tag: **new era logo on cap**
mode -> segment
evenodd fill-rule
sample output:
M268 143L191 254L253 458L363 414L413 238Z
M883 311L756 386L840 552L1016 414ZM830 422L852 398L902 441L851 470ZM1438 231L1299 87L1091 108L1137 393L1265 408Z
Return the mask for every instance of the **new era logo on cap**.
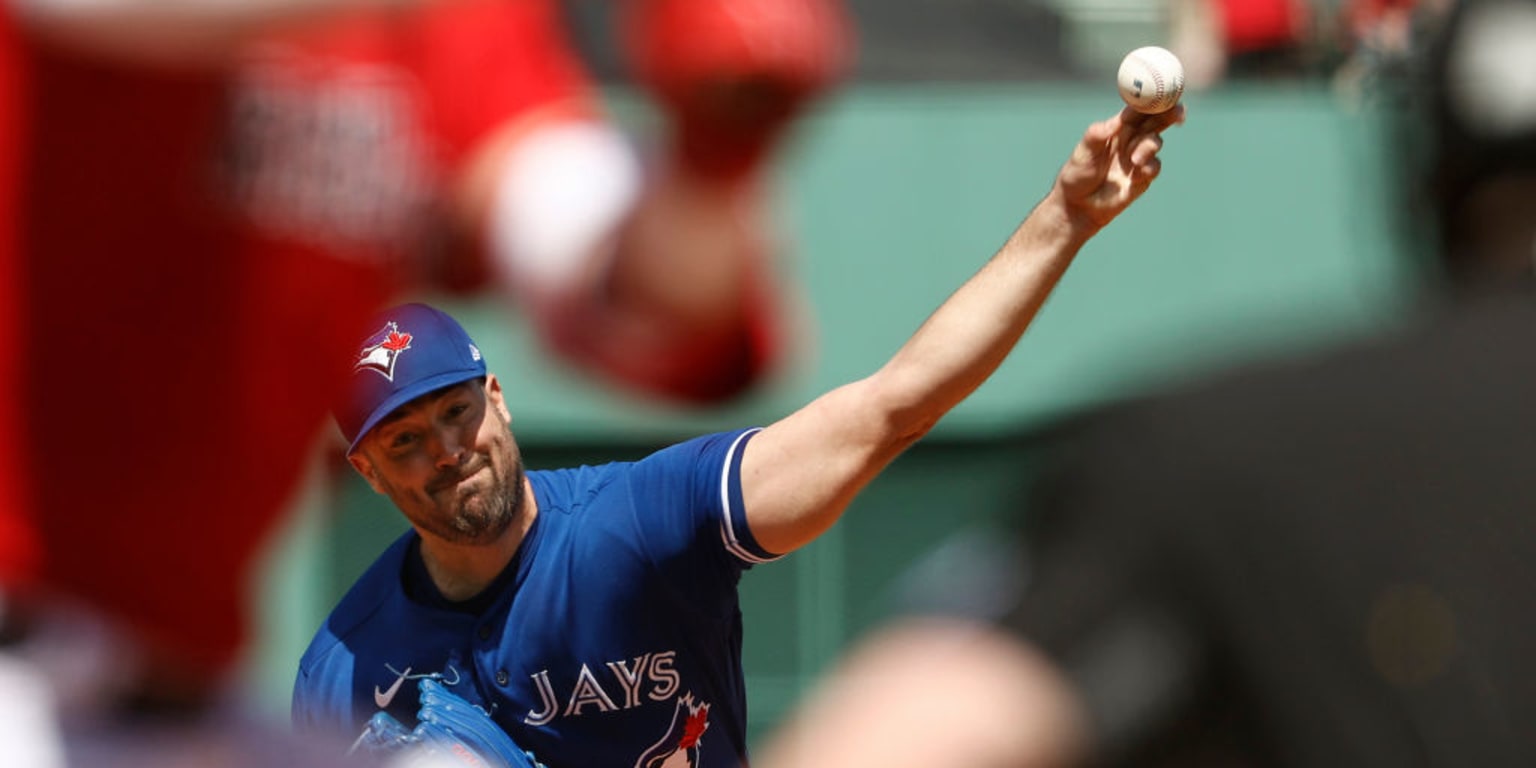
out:
M405 304L385 311L374 326L377 330L366 338L359 346L343 400L334 410L337 422L349 444L349 451L355 451L367 432L392 411L410 401L433 391L486 375L486 368L479 349L460 325L446 313L424 304Z

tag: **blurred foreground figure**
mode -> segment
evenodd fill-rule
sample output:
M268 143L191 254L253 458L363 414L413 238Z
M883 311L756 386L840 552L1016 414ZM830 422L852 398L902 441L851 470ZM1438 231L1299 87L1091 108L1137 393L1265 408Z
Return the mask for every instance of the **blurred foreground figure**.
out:
M997 623L934 618L891 625L860 646L764 751L755 765L917 766L1213 765L1234 766L1516 766L1536 764L1536 672L1536 619L1523 608L1536 590L1536 298L1530 278L1536 251L1536 8L1530 0L1489 0L1457 8L1431 58L1432 96L1414 162L1427 171L1447 274L1442 300L1392 336L1299 363L1278 364L1096 416L1069 435L1028 505L1018 608Z
M64 3L17 0L25 139L17 215L26 314L22 392L36 523L50 539L72 543L48 552L41 567L49 585L99 602L166 652L174 668L195 679L230 663L243 637L247 566L293 489L366 316L403 292L487 290L510 297L555 354L621 387L687 403L718 403L757 383L776 355L779 303L759 196L765 167L787 127L840 72L845 40L837 7L818 0L648 0L631 4L632 45L642 83L656 94L668 132L648 166L602 113L596 92L562 41L557 6L549 0L449 0L414 3ZM204 571L189 566L204 559L222 566Z
M155 708L199 713L219 702L246 637L250 568L289 501L368 315L403 293L451 290L506 295L558 357L626 390L691 404L719 403L758 383L776 357L781 317L761 194L765 171L789 126L841 72L847 33L835 4L813 0L649 0L630 4L630 39L641 83L655 95L665 133L644 157L603 114L597 93L565 45L552 0L405 2L67 2L16 0L5 7L4 128L0 170L6 177L6 289L16 293L7 351L18 375L4 377L16 424L15 505L5 510L1 591L47 615L66 602L98 622L132 663L74 664L83 675L107 674L105 707L155 698ZM36 648L47 627L15 610L6 613L18 643Z

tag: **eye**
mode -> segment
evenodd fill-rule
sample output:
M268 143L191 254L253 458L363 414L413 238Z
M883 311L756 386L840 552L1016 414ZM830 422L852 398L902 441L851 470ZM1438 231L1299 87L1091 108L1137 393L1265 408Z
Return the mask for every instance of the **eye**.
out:
M451 406L448 410L447 415L451 418L456 418L462 416L469 411L470 407L468 403L458 403Z
M403 431L395 434L389 441L389 448L393 451L397 451L409 447L418 441L418 436L413 432Z

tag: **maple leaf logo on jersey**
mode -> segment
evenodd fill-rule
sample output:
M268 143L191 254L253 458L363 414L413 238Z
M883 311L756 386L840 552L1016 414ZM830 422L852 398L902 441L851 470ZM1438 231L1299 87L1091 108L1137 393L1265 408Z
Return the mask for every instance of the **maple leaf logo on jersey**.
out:
M677 699L672 721L666 734L636 760L635 768L692 768L700 763L700 742L708 726L709 703L695 704L693 695L689 693Z
M411 348L412 334L400 332L396 322L388 321L382 329L371 336L365 341L358 354L358 358L354 366L354 372L362 370L371 370L392 381L397 359L402 352Z

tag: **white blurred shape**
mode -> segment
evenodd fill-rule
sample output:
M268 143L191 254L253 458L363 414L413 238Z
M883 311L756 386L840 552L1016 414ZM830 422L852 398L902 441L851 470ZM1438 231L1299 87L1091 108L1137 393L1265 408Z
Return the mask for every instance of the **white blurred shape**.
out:
M496 187L489 228L496 264L517 291L539 294L558 293L589 268L589 259L615 231L640 196L642 172L637 154L624 136L613 127L591 122L565 123L537 129L511 149Z
M1506 137L1536 130L1536 4L1525 2L1504 2L1468 8L1463 29L1449 53L1448 72L1448 93L1450 108L1459 120L1473 133L1492 138Z

